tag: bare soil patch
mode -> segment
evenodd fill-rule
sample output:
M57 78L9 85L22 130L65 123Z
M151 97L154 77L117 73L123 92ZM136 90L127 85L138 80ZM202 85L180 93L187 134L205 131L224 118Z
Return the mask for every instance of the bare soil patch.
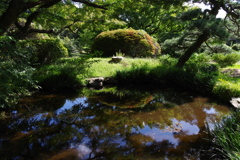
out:
M240 69L227 69L221 72L228 75L231 77L240 77Z

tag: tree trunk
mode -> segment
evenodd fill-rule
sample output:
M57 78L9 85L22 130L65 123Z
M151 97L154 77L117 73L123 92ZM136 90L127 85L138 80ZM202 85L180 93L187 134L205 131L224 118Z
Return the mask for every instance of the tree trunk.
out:
M9 29L12 24L14 24L17 19L21 13L25 12L27 8L26 7L24 4L23 6L24 2L25 1L19 0L11 0L11 1L7 9L2 15L0 18L0 36L1 36Z
M196 42L193 43L185 52L179 59L177 65L176 63L176 67L180 68L184 66L184 65L188 60L194 52L196 52L199 47L205 42L207 41L210 35L210 31L206 29L202 32L202 34L197 38Z

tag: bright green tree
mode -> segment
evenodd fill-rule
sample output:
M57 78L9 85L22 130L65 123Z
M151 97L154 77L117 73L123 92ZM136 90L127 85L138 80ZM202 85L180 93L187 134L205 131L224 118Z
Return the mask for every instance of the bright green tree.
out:
M101 2L101 4L98 4L98 1L93 2L86 0L63 0L65 1L57 0L9 0L5 0L0 2L0 6L4 7L0 11L1 14L0 19L1 22L0 27L0 35L2 35L7 32L8 32L11 27L15 24L18 30L26 34L35 32L40 33L57 33L62 30L70 27L76 23L86 20L82 16L80 17L78 16L82 14L81 10L86 7L90 6L94 8L99 8L105 10L109 2ZM90 13L87 18L91 19L92 15ZM78 7L76 3L79 3ZM35 26L33 26L33 21L34 23ZM40 26L36 26L40 24Z
M114 12L112 15L113 18L117 18L122 21L126 23L128 28L132 28L138 30L144 30L149 34L155 36L161 42L168 38L172 38L172 36L177 35L183 31L185 27L185 24L181 21L177 19L177 15L184 11L188 10L189 7L180 5L176 6L169 6L166 10L166 6L162 5L158 5L151 3L147 3L147 1L130 0L125 0L127 1L122 1L121 4L114 4L115 6Z
M202 11L199 9L193 10L185 13L180 17L184 21L191 21L188 26L188 30L190 31L194 31L198 34L195 34L195 39L187 48L182 56L180 57L176 66L178 67L182 67L186 63L193 53L197 51L201 46L204 43L212 37L218 37L219 39L223 39L227 37L227 33L226 28L224 25L224 21L221 19L217 18L217 14L218 14L220 9L222 9L226 12L228 17L231 17L233 23L239 28L239 25L238 25L240 17L240 13L239 11L240 5L239 1L223 0L196 0L193 2L201 2L205 4L210 6L210 9L205 9L207 10Z

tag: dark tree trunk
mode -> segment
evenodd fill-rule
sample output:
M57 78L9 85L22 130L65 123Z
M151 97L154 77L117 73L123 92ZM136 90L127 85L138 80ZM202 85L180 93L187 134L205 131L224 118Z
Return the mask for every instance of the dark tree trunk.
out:
M201 45L209 39L210 35L211 34L209 29L205 28L202 32L202 33L197 39L185 52L179 59L177 65L176 63L176 67L180 68L184 66L184 65L189 59L193 53L197 51L197 49L199 49ZM220 9L220 5L219 1L215 0L209 0L212 4L211 10L208 10L206 15L204 17L205 20L208 20L209 16L210 15L216 17Z
M193 53L197 51L197 50L203 43L207 41L210 35L210 31L206 29L202 32L202 34L197 38L196 42L193 43L185 52L179 59L177 64L175 65L179 68L183 67L185 63L186 63Z
M10 27L13 23L14 24L17 19L21 13L25 12L27 10L26 5L22 5L24 4L23 0L11 0L11 1L6 11L1 15L0 20L0 36L4 34Z

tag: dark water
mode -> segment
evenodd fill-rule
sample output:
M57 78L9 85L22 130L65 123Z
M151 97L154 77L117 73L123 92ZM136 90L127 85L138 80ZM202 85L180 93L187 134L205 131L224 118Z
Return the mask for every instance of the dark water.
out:
M18 107L10 112L1 112L0 121L0 159L6 160L10 159L17 160L68 160L87 159L146 160L162 160L187 159L191 160L200 159L208 159L203 152L207 147L206 141L203 139L207 138L205 121L218 121L224 115L228 114L229 110L227 106L219 105L207 98L190 93L177 91L170 89L124 89L108 88L108 89L96 91L84 89L79 95L66 95L40 94L21 100Z

